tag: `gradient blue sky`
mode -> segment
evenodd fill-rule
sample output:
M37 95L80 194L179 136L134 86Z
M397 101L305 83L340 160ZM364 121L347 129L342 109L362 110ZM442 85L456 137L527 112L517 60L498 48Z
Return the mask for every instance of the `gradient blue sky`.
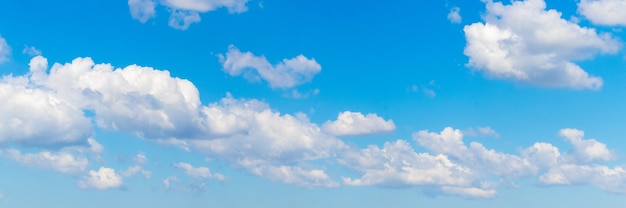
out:
M425 1L354 1L192 0L46 1L0 1L0 141L0 207L452 207L618 207L626 202L625 120L626 81L624 43L626 20L626 0L536 0L514 1L471 0Z

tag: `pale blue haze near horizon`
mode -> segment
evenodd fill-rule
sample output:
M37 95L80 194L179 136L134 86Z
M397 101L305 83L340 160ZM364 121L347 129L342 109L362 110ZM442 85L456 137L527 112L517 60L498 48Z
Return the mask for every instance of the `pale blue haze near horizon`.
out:
M377 1L169 0L42 1L0 1L0 203L0 207L550 207L621 207L626 201L626 47L626 0L529 0L521 1L467 0L419 1L411 0Z

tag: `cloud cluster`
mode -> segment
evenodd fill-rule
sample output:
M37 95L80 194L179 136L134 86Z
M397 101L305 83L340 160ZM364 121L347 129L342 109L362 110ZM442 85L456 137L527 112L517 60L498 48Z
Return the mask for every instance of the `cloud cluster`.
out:
M108 189L122 187L124 178L140 174L147 178L151 178L151 172L143 169L148 157L140 153L134 158L135 164L121 171L101 166L98 170L89 170L88 155L102 152L103 147L93 139L92 119L101 128L133 134L156 143L176 146L228 162L233 166L270 180L305 187L338 187L341 183L352 186L414 187L435 193L487 198L496 197L498 185L535 177L538 183L545 186L558 185L591 184L609 192L626 193L626 173L622 166L610 167L603 164L616 158L616 154L596 139L585 139L582 131L575 129L562 129L559 133L573 148L565 153L549 143L536 143L517 154L509 154L490 149L477 142L465 143L463 131L449 127L440 132L420 131L413 134L414 142L428 152L416 152L408 141L387 142L381 147L371 145L363 149L348 146L336 137L342 135L363 135L394 131L395 125L391 119L387 120L376 115L348 111L339 113L337 120L327 122L321 126L311 122L304 113L283 114L271 108L267 103L252 99L236 99L229 94L216 103L201 104L197 88L187 80L173 77L166 71L133 65L122 68L115 68L108 64L95 64L90 58L78 58L67 64L54 64L49 69L46 58L38 56L31 60L29 74L22 76L5 76L0 83L0 96L10 97L9 101L3 99L0 104L25 112L21 113L5 112L0 120L8 125L23 125L11 133L19 136L0 137L2 143L56 150L36 153L25 153L11 149L2 151L1 155L22 164L72 175L79 178L78 186L82 188ZM211 172L207 167L196 167L182 162L172 165L194 178L223 180L226 176ZM323 167L318 167L320 161L337 160L339 164L353 170L360 177L345 177L339 182ZM473 133L493 136L498 134L492 128L480 127ZM204 183L195 183L179 188L190 191L203 189ZM167 188L180 181L174 177L168 177L163 182ZM20 104L46 110L48 114L20 108ZM88 117L84 111L93 112Z
M612 26L626 26L626 13L623 12L626 10L626 0L581 0L578 4L578 12L595 24L601 25Z
M555 10L546 10L546 3L542 0L513 1L509 6L490 0L485 0L487 10L484 19L484 23L480 22L465 26L464 30L467 42L464 53L470 58L468 65L492 78L511 80L518 82L547 87L558 87L578 89L600 89L603 84L602 78L591 75L574 62L591 58L597 54L609 54L616 53L621 47L621 43L609 34L596 32L593 28L582 27L561 17L561 13Z
M339 140L323 132L303 114L289 115L274 111L266 103L256 100L235 99L230 94L218 102L203 105L200 101L198 90L187 80L171 77L168 71L133 65L122 68L115 68L109 64L96 64L89 58L76 58L70 63L61 64L55 63L49 69L46 57L38 56L31 59L30 72L22 77L6 76L0 84L0 97L12 98L0 101L8 110L0 120L15 131L2 131L12 134L0 137L0 141L9 144L20 144L46 148L76 148L89 146L93 132L92 119L100 128L134 134L157 143L178 145L187 150L194 150L231 162L235 166L244 168L254 174L287 183L310 187L315 186L335 186L336 182L332 181L323 170L308 165L310 161L333 157L336 151L347 147ZM99 188L104 186L91 184L111 172L105 169L88 175L91 179L82 181L81 186ZM128 177L140 173L149 179L151 173L143 169L140 163L120 172L121 176ZM91 112L89 116L84 115L84 111Z
M302 54L290 59L283 59L280 63L273 65L263 56L257 56L250 52L241 52L237 47L230 45L227 54L219 54L218 56L224 71L232 76L242 76L249 81L256 82L263 80L267 82L271 88L281 88L283 89L290 88L310 82L321 70L321 66L313 59L309 59Z
M201 21L200 13L204 13L216 10L220 8L224 8L228 9L229 13L242 13L247 11L248 9L246 5L249 0L165 0L161 1L149 0L128 0L128 4L130 12L132 18L137 20L142 23L145 23L156 16L156 7L159 5L165 6L170 13L169 22L169 26L180 30L184 30L188 29L190 25Z
M386 142L383 148L373 146L360 150L351 150L339 158L340 163L358 172L362 173L362 177L356 179L345 177L344 184L356 186L373 185L385 187L421 187L425 189L436 187L436 193L458 195L467 197L494 198L497 193L496 189L499 184L513 183L517 180L528 178L535 178L540 185L560 185L591 184L609 192L626 193L626 181L624 167L620 166L612 168L602 164L614 158L614 154L604 144L592 139L583 139L584 133L576 129L562 129L559 134L572 145L572 151L561 153L559 149L548 143L536 143L530 147L521 150L519 155L498 152L492 149L487 149L480 143L472 142L467 146L463 141L463 133L459 130L448 127L438 133L424 130L414 133L413 138L420 146L425 148L430 152L422 153L415 152L408 142L401 140L394 142Z

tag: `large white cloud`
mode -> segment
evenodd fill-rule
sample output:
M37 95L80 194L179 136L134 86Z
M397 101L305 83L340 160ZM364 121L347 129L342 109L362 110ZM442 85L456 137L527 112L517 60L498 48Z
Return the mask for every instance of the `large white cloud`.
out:
M626 26L626 13L624 12L626 9L626 0L581 0L578 4L578 12L595 24L601 25L616 26Z
M224 126L223 129L240 129L231 134L216 139L202 140L188 140L188 144L193 148L209 155L229 161L237 166L242 167L254 174L287 183L305 186L328 186L333 182L317 183L306 182L310 180L318 180L322 174L312 168L298 168L307 162L332 157L337 152L346 148L345 144L334 137L323 133L318 126L310 122L304 114L291 115L287 114L283 115L270 109L267 104L254 100L238 100L231 97L226 97L218 104L212 104L213 111L218 112L212 114L227 118L232 117L232 122L226 121L233 126ZM275 174L283 174L287 172L294 172L294 177L290 178L279 177ZM313 177L305 180L305 177ZM297 179L303 179L298 183Z
M114 169L104 167L100 167L98 171L90 170L87 176L85 176L77 183L80 188L91 188L103 190L113 188L118 188L122 186L123 182L122 177L117 174Z
M280 63L273 65L263 56L257 56L250 52L241 52L237 47L230 45L227 54L221 54L218 56L225 72L232 76L239 76L243 75L246 79L253 82L263 80L267 81L271 88L291 88L311 81L321 70L321 66L313 59L309 59L302 54L290 59L283 59Z
M602 78L591 75L575 63L576 61L588 59L599 53L606 54L616 53L621 47L621 43L609 34L596 32L593 28L585 28L561 18L561 13L555 10L547 10L544 0L513 1L511 5L507 5L489 0L486 3L487 10L484 17L485 23L475 23L464 27L467 43L465 53L470 59L468 65L480 71L484 72L487 76L498 79L505 79L535 85L549 87L562 87L578 89L600 89L603 84Z
M80 108L68 102L51 92L36 88L28 85L28 80L20 78L5 77L0 83L0 143L16 143L24 145L37 146L47 146L68 145L80 143L86 144L87 139L93 135L91 123L89 119L84 116Z
M191 24L201 22L200 13L204 13L216 10L220 8L224 8L228 9L229 13L241 13L245 12L249 9L246 5L249 0L162 0L158 1L154 0L127 0L132 18L144 23L156 16L156 10L157 5L163 5L171 13L170 15L169 26L177 29L184 30L188 29Z
M354 112L346 111L339 114L337 120L333 121L327 121L322 127L323 131L332 135L339 136L364 135L376 134L381 133L385 133L393 131L396 127L394 123L391 119L387 120L375 114L370 114L364 115L360 112Z

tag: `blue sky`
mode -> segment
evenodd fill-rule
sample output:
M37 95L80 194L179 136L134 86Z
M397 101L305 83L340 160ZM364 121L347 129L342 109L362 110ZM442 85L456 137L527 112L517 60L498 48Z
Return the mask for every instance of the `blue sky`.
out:
M0 207L274 207L504 207L591 206L616 207L626 201L626 145L623 141L626 98L624 35L626 0L426 1L324 1L221 0L35 1L0 1Z

